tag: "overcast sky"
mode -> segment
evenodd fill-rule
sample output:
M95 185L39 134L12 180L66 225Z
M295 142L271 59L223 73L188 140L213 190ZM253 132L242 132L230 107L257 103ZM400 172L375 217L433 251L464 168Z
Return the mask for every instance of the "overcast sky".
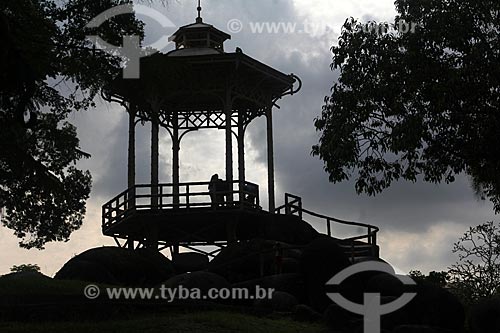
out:
M355 195L353 183L331 184L322 168L322 162L310 155L311 149L318 139L312 120L320 114L324 98L339 74L330 71L331 54L329 49L336 42L343 22L350 16L363 20L391 21L395 14L393 0L314 0L204 0L203 5L204 21L232 34L232 40L226 43L226 52L233 52L237 46L249 55L285 73L294 73L303 79L304 87L298 95L288 96L279 103L281 109L275 111L274 121L275 141L276 193L278 206L283 202L285 191L303 197L304 207L326 215L378 225L381 229L379 237L381 256L401 272L417 269L427 272L433 270L444 270L457 259L451 252L453 244L469 226L495 219L491 204L479 201L474 195L466 177L459 177L455 184L440 186L422 183L399 183L375 198ZM72 235L70 242L49 244L44 251L20 249L10 230L0 226L0 273L6 273L14 264L35 263L41 266L43 273L52 276L67 260L89 248L114 244L113 240L101 235L101 205L126 188L127 135L128 119L121 107L101 102L96 110L73 114L70 120L77 126L83 150L92 154L92 158L81 163L81 167L91 171L94 179L92 196L88 203L86 218L83 227ZM188 134L182 142L181 153L181 182L194 181L207 181L213 173L224 174L224 133L215 130ZM265 132L265 119L258 119L249 128L246 138L247 179L260 184L262 201L266 203L267 183ZM154 7L178 26L192 23L196 15L196 0L171 1L167 7ZM149 183L149 126L138 128L137 151L137 183ZM296 33L252 33L252 26L261 22L280 22L296 24ZM171 145L166 133L162 133L161 150L161 181L170 182ZM173 34L174 29L165 29L147 19L147 42L155 42L160 36ZM230 30L235 19L242 22L242 31L234 34Z

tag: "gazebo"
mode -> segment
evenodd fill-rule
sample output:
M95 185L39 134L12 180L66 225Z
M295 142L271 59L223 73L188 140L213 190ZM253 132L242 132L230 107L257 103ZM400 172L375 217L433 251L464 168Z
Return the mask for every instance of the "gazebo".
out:
M285 74L247 55L239 47L233 52L226 52L224 44L232 36L203 21L199 7L196 22L182 27L169 39L175 43L175 50L165 54L157 54L141 59L140 79L116 79L103 93L107 100L118 102L124 106L129 114L128 189L103 205L102 228L104 235L113 237L119 246L132 248L143 247L161 250L169 248L173 256L183 247L200 252L200 246L216 246L220 249L207 254L212 255L231 242L259 237L270 223L284 220L286 226L301 225L303 213L311 213L303 209L300 198L287 194L284 206L276 208L275 195L273 133L273 111L279 99L298 92L303 84L295 74ZM205 129L214 129L225 131L225 177L220 188L215 190L213 182L206 180L187 183L179 179L179 155L182 140L188 133ZM247 182L245 160L245 133L249 124L258 117L266 117L268 188L268 211L260 206L259 185ZM151 124L151 175L149 184L136 184L136 127L139 122ZM159 132L161 128L169 132L172 142L172 160L171 183L159 184ZM331 223L335 222L367 228L368 234L350 239L349 248L354 255L354 244L361 239L368 239L368 249L374 256L377 252L376 239L377 227L338 220L312 213L315 218L325 218L328 236L332 236ZM237 144L237 178L233 173L233 143Z
M128 246L133 247L135 241L151 247L178 245L181 241L172 228L162 233L158 220L177 220L182 224L174 228L188 238L191 244L213 244L218 241L234 241L234 234L216 232L212 235L201 232L204 236L194 237L199 231L196 220L204 220L204 230L208 226L207 215L214 215L214 220L224 220L224 225L240 222L248 215L275 213L273 129L272 113L277 101L287 95L291 95L299 91L302 83L296 75L283 73L243 53L239 48L233 53L225 52L224 44L231 36L204 22L198 7L198 16L195 23L181 27L170 39L176 46L175 50L165 54L156 54L141 60L141 78L136 80L119 79L106 89L104 94L108 100L120 102L128 111L129 121L128 189L103 206L103 233L127 241ZM205 129L225 130L225 177L224 204L215 206L208 190L211 182L182 183L179 178L179 154L182 140L187 133ZM267 117L268 212L264 212L260 206L258 185L246 182L245 163L245 133L248 125L257 117ZM151 122L151 184L135 185L135 126L141 122ZM159 128L167 129L172 141L172 181L168 184L159 184ZM233 145L235 140L237 147L237 161L238 177L233 176Z

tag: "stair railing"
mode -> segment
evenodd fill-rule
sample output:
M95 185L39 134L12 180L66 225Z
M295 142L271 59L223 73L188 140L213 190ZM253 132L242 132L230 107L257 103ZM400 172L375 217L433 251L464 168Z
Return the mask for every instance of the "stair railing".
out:
M301 197L287 193L285 195L285 204L277 208L276 209L276 213L281 214L284 212L285 215L294 215L302 219L304 214L312 216L326 222L326 232L329 237L332 237L332 223L367 229L367 232L361 235L344 239L342 240L351 243L351 257L354 256L356 241L366 240L367 244L371 246L371 253L373 257L378 257L377 235L379 231L378 227L373 225L357 222L347 221L316 213L303 208Z

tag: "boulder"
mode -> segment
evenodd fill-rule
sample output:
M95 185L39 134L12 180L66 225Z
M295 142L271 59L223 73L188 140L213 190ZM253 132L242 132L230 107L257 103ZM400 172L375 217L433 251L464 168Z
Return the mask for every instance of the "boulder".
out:
M378 272L366 281L366 287L364 288L366 292L379 293L383 296L389 296L398 297L402 295L406 291L407 287L395 276L390 274Z
M200 253L190 252L182 253L175 255L172 262L176 272L179 273L183 273L199 271L206 270L208 267L209 261L208 256Z
M351 276L344 280L341 285L341 292L344 297L355 303L360 304L364 302L364 293L379 293L383 297L400 297L405 291L414 292L413 286L405 286L398 277L390 274L377 271L364 271Z
M476 305L474 305L471 309L469 316L469 325L471 332L476 333L496 333L500 332L500 297L495 297L497 298L485 299L480 300Z
M234 283L252 280L265 276L276 274L275 251L276 241L272 240L253 239L253 240L240 242L229 245L220 252L208 265L208 271L224 276L229 281ZM283 268L285 268L285 262L287 262L287 270L291 268L292 263L287 259L297 259L300 255L300 251L293 247L285 243L278 242L283 250Z
M139 256L150 264L154 268L160 272L162 276L169 277L173 275L175 270L171 261L160 252L155 250L147 249L138 249L134 251L139 255Z
M275 214L263 227L264 229L261 237L265 239L270 239L290 244L299 245L305 245L311 242L321 235L309 224L296 216L288 215L283 215Z
M312 242L303 249L303 253L300 262L300 266L301 272L304 277L308 298L308 304L314 308L317 312L323 312L332 302L327 296L325 285L328 280L344 269L350 266L350 262L346 255L338 245L336 240L329 237L320 237Z
M416 286L415 291L417 295L410 303L393 313L383 316L382 321L383 328L392 329L398 326L405 325L420 325L434 328L435 329L448 330L456 333L463 332L465 323L465 311L462 305L456 296L444 289L434 285L424 283Z
M204 296L208 293L210 289L215 289L219 290L224 289L230 289L231 287L230 283L224 278L214 273L198 271L199 272L186 273L175 276L169 279L163 283L163 287L173 289L178 288L181 286L186 289L198 289Z
M74 260L72 259L62 267L56 274L54 278L61 280L73 280L114 285L131 285L132 280L130 275L128 275L125 282L123 278L119 279L115 277L115 274L120 275L121 269L119 273L112 274L113 268L110 268L94 261L80 260ZM137 280L137 276L133 276L133 280Z
M290 294L285 292L280 291L276 291L272 293L271 298L266 298L257 300L253 303L255 307L269 309L273 311L280 312L292 312L299 302L298 302L297 298Z
M159 252L155 253L148 250L136 250L114 247L103 247L88 250L70 259L56 274L54 278L64 280L76 280L114 285L137 286L153 286L167 279L173 275L173 268L170 261Z
M427 326L417 325L403 325L395 328L392 332L395 333L452 333L452 331L439 329L440 328L435 328Z
M317 322L321 320L322 319L322 315L310 307L301 303L294 308L292 316L292 319L296 321L303 322Z
M409 305L405 305L407 306L402 309L382 316L381 321L382 328L390 330L394 329L394 328L402 325L413 324L418 323L418 320L415 320L415 316L412 312L407 310ZM401 296L384 296L380 298L382 304L388 304L396 301Z
M303 278L300 274L282 274L280 275L274 275L248 281L240 282L232 285L233 288L245 288L249 290L251 294L255 294L257 289L270 291L271 289L275 292L284 292L294 296L299 302L304 301L306 297ZM238 303L249 305L252 303L247 300L242 300Z
M363 325L363 317L359 315L354 314L347 310L334 303L332 303L324 310L323 315L323 320L330 328L348 332L353 332L358 329L358 327Z
M300 273L300 264L299 260L292 258L283 258L282 263L282 272L283 274L294 273Z

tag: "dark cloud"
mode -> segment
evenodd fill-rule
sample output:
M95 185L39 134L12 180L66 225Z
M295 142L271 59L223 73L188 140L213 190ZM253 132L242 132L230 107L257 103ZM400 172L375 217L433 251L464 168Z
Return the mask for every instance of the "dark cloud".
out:
M342 218L376 224L382 228L382 232L406 232L424 235L431 228L442 223L451 222L465 227L493 217L490 204L477 202L465 177L459 178L455 184L438 186L433 184L399 182L376 198L355 194L353 181L337 184L329 183L321 161L310 155L312 146L317 143L318 135L312 122L321 112L324 101L339 73L330 71L331 55L329 49L332 36L316 36L304 34L252 34L249 28L250 22L293 22L301 19L301 15L290 1L232 1L230 6L224 1L206 1L203 14L204 20L226 31L226 23L233 18L241 20L246 28L240 34L235 34L226 47L229 52L238 45L246 53L284 72L297 74L303 81L303 90L295 96L288 96L279 102L281 109L276 109L274 115L276 173L278 202L283 201L283 193L288 192L302 196L306 206L318 212ZM182 145L181 159L183 167L181 173L183 180L196 181L207 179L211 173L223 171L223 137L215 138L218 134L210 133L194 133L187 136ZM110 132L108 145L113 148L102 156L101 169L95 183L95 192L110 197L120 192L126 185L126 167L127 125L126 116L121 116ZM265 166L267 161L265 119L258 119L250 126L247 135L247 149L253 149L256 153L255 163L248 165L248 171ZM149 126L138 133L138 180L149 182ZM188 6L179 7L174 4L168 9L168 13L182 24L192 21ZM163 148L164 154L162 164L163 176L168 180L170 176L170 147L167 139ZM384 15L367 14L371 18L384 17ZM410 253L411 258L417 262L416 253ZM265 173L258 178L265 180ZM264 193L265 184L260 185ZM83 127L82 134L88 131ZM446 251L443 256L450 257Z
M234 35L225 48L230 53L238 46L247 54L286 73L296 73L304 82L303 90L295 96L288 96L279 102L281 109L275 110L274 117L277 200L282 203L284 192L294 193L303 197L305 207L318 212L340 218L372 223L381 227L380 239L383 256L396 266L406 270L417 268L422 270L443 269L454 261L451 251L452 242L469 226L494 218L490 204L476 201L466 177L459 178L455 184L445 185L398 183L375 198L356 195L352 181L339 184L330 184L321 161L310 155L311 147L317 143L318 135L313 125L313 119L321 113L323 102L338 74L330 70L331 54L329 49L336 36L332 31L322 35L272 33L251 34L249 22L302 22L310 15L298 1L278 0L273 1L265 0L205 0L203 4L203 16L206 21L227 32L227 21L238 18L244 25L243 32ZM116 105L100 104L96 111L75 114L72 120L78 127L83 149L92 154L92 159L81 162L80 167L90 169L94 178L94 186L85 228L74 235L70 243L53 245L44 257L39 257L49 263L48 273L53 273L65 260L59 255L57 263L49 259L55 252L73 253L106 241L100 234L100 206L126 188L127 172L128 117L124 110ZM188 134L182 143L181 160L181 180L186 181L200 181L208 179L212 173L224 171L224 136L222 132L209 131ZM260 118L251 125L247 134L247 171L252 179L261 183L262 199L266 199L266 146L265 119ZM359 4L353 7L338 1L325 3L323 7L334 12L335 22L329 22L338 31L347 16L370 18L387 18L394 14L390 12L376 12ZM137 139L137 183L148 183L150 170L150 125L138 126ZM179 26L192 22L196 15L196 1L172 1L168 7L156 7ZM161 163L161 180L169 183L171 176L171 146L167 134L162 130ZM29 253L14 249L12 237L0 228L0 233L9 241L0 250L16 253L0 269L4 271L18 260L26 261ZM150 37L158 35L157 26L151 25ZM384 8L393 8L392 1L387 0ZM325 228L320 222L313 222L317 228ZM345 11L346 7L359 9L355 12Z

